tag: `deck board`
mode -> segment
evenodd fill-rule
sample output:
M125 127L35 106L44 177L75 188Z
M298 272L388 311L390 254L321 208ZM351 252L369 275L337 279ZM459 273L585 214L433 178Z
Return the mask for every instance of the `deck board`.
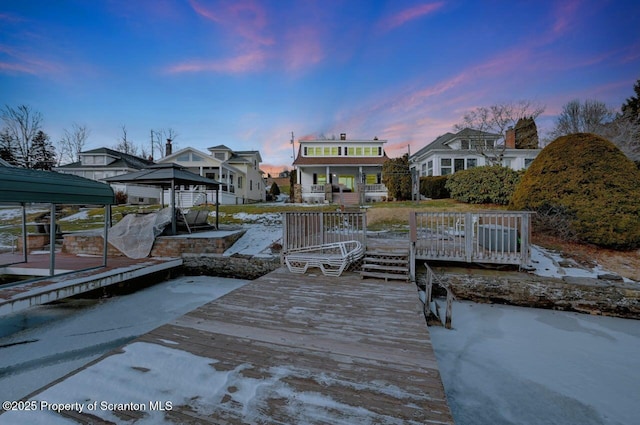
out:
M260 383L250 408L233 396L238 389L230 384L213 398L211 394L200 394L199 400L211 400L205 408L177 402L171 411L163 413L163 419L174 423L213 424L273 423L286 424L361 424L453 424L416 288L413 284L360 279L358 273L346 273L339 277L293 274L283 267L140 337L131 344L145 343L182 351L207 359L216 372L229 372ZM105 356L104 362L124 351Z
M294 388L297 393L321 393L335 401L338 406L352 406L341 414L347 417L360 409L365 409L376 418L373 423L413 422L418 423L453 423L415 288L412 284L387 283L377 280L362 281L356 273L348 273L338 278L322 276L291 274L283 267L146 335L140 340L174 347L177 341L180 348L197 355L217 359L215 367L230 370L244 364L253 365L244 372L256 378L268 376L270 368L288 365L298 371L297 376L285 378L286 384ZM298 423L299 418L290 416L277 399L271 399L265 414L269 416L268 422ZM233 423L242 423L240 412L222 409L208 417L212 424L221 419ZM348 423L359 423L359 418L353 416Z

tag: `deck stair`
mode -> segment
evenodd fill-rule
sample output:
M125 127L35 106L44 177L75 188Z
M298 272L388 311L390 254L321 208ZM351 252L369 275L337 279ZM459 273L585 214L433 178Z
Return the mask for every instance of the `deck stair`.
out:
M373 249L367 249L364 256L360 274L362 278L369 277L383 279L386 281L391 280L395 280L410 281L410 253L408 249L386 248L377 247Z

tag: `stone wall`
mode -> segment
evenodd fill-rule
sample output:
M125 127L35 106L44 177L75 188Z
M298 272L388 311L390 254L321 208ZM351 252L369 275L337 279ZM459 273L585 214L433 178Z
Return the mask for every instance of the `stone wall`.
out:
M214 253L221 254L241 237L246 231L238 231L222 237L213 238L209 237L198 237L197 234L192 235L172 236L163 236L156 238L150 254L151 257L179 257L185 253ZM103 252L103 244L104 238L100 235L93 233L75 233L71 234L65 234L62 249L63 252L77 255L82 254L102 256ZM123 256L122 252L108 243L108 256Z
M569 277L560 278L542 277L522 272L512 272L470 269L451 267L444 268L432 267L437 274L452 287L456 299L487 303L496 303L530 307L555 309L628 318L640 319L640 283L627 283L615 276L604 275L599 278Z
M104 240L103 236L93 233L72 233L68 234L64 234L63 239L62 252L77 255L81 255L79 254L103 256ZM108 251L107 255L110 257L119 256L124 256L121 252L110 244L108 244Z
M183 269L186 275L200 275L215 276L253 280L281 267L281 262L279 257L271 258L267 258L237 255L231 256L226 256L211 254L183 254Z
M209 237L198 237L195 235L191 237L177 236L165 236L156 238L155 242L151 251L150 256L155 257L178 257L187 253L222 254L238 240L246 231L238 231L226 236L213 238Z

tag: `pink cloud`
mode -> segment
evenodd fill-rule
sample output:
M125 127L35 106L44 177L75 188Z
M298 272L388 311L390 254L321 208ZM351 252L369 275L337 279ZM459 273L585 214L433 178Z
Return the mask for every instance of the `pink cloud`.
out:
M192 61L170 66L166 71L171 74L178 73L190 73L207 72L230 73L246 73L261 69L266 61L266 56L264 52L260 51L254 51L238 56L219 60L201 61Z
M556 2L557 7L554 12L554 19L553 32L555 35L559 35L563 34L570 29L572 22L577 15L577 11L581 5L581 0L573 0L569 1Z
M45 60L35 56L29 55L23 52L19 52L6 46L0 45L0 53L4 53L10 59L0 63L0 70L13 73L25 73L33 75L59 74L65 70L63 66L57 63Z
M325 57L325 53L320 40L319 30L311 26L303 26L290 31L285 37L285 41L286 45L283 51L285 67L290 70L294 71L302 69L321 62Z
M196 0L190 0L190 4L197 14L222 26L229 32L237 35L243 40L252 44L263 45L271 45L275 42L272 37L264 33L268 23L266 11L262 6L251 0L228 2L220 2L213 6L206 7Z
M439 10L444 4L444 2L439 2L435 3L430 3L418 5L401 11L393 15L388 17L380 22L379 27L384 31L389 31L403 25L408 22L415 20Z

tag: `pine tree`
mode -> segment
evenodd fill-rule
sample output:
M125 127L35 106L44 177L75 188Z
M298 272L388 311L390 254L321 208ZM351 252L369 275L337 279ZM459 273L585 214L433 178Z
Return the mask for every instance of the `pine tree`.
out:
M12 137L6 127L0 134L0 158L13 165L18 165L18 161L16 157L16 149L17 151L16 143Z
M48 170L50 171L55 164L56 155L55 154L55 149L50 140L49 136L41 130L39 130L33 139L31 147L31 169Z
M382 171L383 176L382 180L386 187L390 196L397 200L407 200L411 199L412 189L412 181L408 158L408 154L404 154L402 157L389 159L383 164Z
M626 103L622 105L622 111L623 115L628 117L633 120L636 124L640 124L640 79L635 83L634 88L635 96L627 97Z

